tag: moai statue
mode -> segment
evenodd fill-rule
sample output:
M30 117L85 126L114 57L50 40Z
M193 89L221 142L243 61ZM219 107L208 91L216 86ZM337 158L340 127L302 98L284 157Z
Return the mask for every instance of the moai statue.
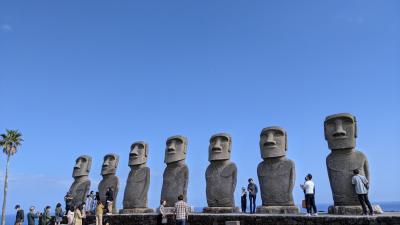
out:
M99 192L100 196L100 201L104 203L106 202L106 195L108 188L111 188L113 193L112 212L113 214L117 213L116 204L117 197L119 189L119 179L116 175L115 176L119 161L119 156L111 153L104 156L102 167L101 174L103 178L99 184L98 187Z
M129 173L125 189L123 203L123 208L120 213L144 213L153 212L153 210L148 207L148 201L147 196L149 188L150 182L150 168L148 168L146 164L148 156L148 145L142 141L132 143L129 158L129 165L131 169L130 173Z
M204 208L202 212L213 213L231 213L240 211L238 207L235 207L234 194L237 182L237 169L236 164L230 161L231 153L231 147L232 143L230 135L225 133L214 134L210 139L210 143L208 152L210 164L207 168L205 173L206 181L206 191L208 207Z
M74 167L72 177L73 175L74 181L69 190L73 198L72 203L72 207L74 206L78 206L81 204L86 202L86 197L90 189L90 182L89 178L88 178L91 167L92 162L92 158L91 157L86 155L81 155L83 156L79 156L76 160L76 163Z
M324 132L326 141L331 152L326 159L326 164L334 202L334 206L329 207L329 213L336 214L361 214L362 210L354 187L352 184L353 170L358 169L361 175L364 175L370 181L370 176L368 162L366 156L361 152L356 150L357 126L356 117L348 113L342 113L327 116L324 123ZM379 206L376 205L372 207L379 213L382 211Z
M161 200L165 200L167 203L166 207L174 207L174 205L178 200L178 195L183 195L185 203L187 200L187 191L189 175L189 171L185 161L187 150L187 138L183 136L173 136L168 138L166 142L165 156L164 161L167 165L164 171L163 178L163 182L161 194Z
M263 129L260 135L260 149L263 160L258 166L257 171L260 187L262 202L262 206L257 207L257 213L277 213L282 214L299 213L299 208L295 206L292 193L295 182L295 165L293 161L286 158L287 148L287 133L282 127L272 126Z

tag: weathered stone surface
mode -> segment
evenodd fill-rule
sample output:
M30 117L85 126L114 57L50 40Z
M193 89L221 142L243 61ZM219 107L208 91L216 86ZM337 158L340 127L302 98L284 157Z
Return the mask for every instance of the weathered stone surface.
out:
M300 212L298 207L296 206L260 206L256 208L256 213L269 214L297 214Z
M92 158L91 157L86 155L81 155L83 156L79 156L76 160L76 163L73 170L73 175L74 181L71 186L69 190L73 198L72 202L72 206L78 206L86 201L86 196L88 193L90 189L90 183L91 183L88 177L90 172L92 162Z
M173 136L167 139L165 153L165 162L167 166L164 171L163 178L163 182L161 194L161 200L165 200L167 204L166 207L173 207L177 201L179 195L184 195L184 201L187 202L187 191L189 176L189 171L185 161L187 150L187 138L182 136Z
M363 213L362 208L361 206L329 206L328 211L329 214L346 215L360 215ZM373 210L375 214L382 214L383 212L382 208L378 205L372 205Z
M153 213L154 211L153 209L149 208L134 208L130 209L122 209L120 210L120 214L132 214L149 213Z
M132 144L129 159L129 165L131 169L127 181L124 194L123 206L123 210L141 208L147 208L148 201L147 196L149 188L150 182L150 169L146 165L148 154L148 145L144 142L140 141Z
M209 158L210 164L207 168L205 175L206 179L206 192L208 207L235 207L234 192L236 187L237 179L237 168L235 164L230 161L231 149L231 139L230 135L224 133L220 133L212 136L210 140L209 151Z
M272 126L274 127L268 127L263 129L260 135L260 149L263 160L258 166L257 171L260 187L262 202L262 206L274 206L295 207L292 193L295 182L295 165L293 161L286 158L287 146L287 135L285 130L280 127ZM268 210L263 210L264 214L268 212Z
M116 208L117 202L116 202L119 189L119 180L117 176L115 175L119 162L119 156L115 154L111 153L104 156L102 167L101 174L103 178L100 182L98 186L98 188L100 196L100 200L104 203L106 202L106 192L110 186L112 190L114 195L113 198L114 199L113 204L113 213L117 213L117 209Z
M240 225L240 221L227 221L226 220L225 225Z
M241 210L237 207L205 207L204 209L203 207L203 212L206 213L237 213L241 212Z
M326 117L324 124L325 139L327 140L328 146L331 152L326 158L326 162L331 189L335 206L357 206L360 204L354 187L352 184L353 170L358 169L361 175L364 175L370 182L370 176L368 162L366 157L362 152L355 150L357 134L357 122L355 117L348 113L339 113L341 114L336 114Z

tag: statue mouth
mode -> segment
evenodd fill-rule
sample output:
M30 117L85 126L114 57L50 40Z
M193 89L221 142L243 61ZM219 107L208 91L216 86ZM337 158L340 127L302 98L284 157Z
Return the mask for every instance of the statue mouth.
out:
M271 142L265 142L263 145L264 147L269 148L275 148L277 145L275 143Z
M212 148L212 152L215 153L221 153L222 151L222 149L220 148Z
M168 154L175 154L175 149L173 148L168 148L167 151Z

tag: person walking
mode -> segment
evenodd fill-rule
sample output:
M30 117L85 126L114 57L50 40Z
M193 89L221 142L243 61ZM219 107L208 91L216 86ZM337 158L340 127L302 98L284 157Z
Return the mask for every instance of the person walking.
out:
M256 197L258 192L258 188L256 184L255 184L253 179L251 178L249 178L248 181L249 183L247 189L249 193L250 207L250 213L255 213L256 203Z
M174 211L175 213L176 225L186 225L186 220L188 219L189 207L187 203L182 200L184 199L183 195L179 195L178 198L178 202L175 203Z
M31 206L27 215L28 225L35 225L35 219L38 218L39 218L39 217L38 213L35 212L35 207L33 206Z
M165 200L161 200L160 204L159 211L161 215L161 220L160 224L167 224L167 219L166 214L165 207L167 203Z
M62 207L61 203L57 203L55 210L55 222L56 220L55 224L58 225L62 224L61 223L63 218L63 214Z
M51 219L52 219L50 210L51 208L50 206L46 206L44 209L44 211L42 215L42 225L50 225Z
M247 203L247 192L245 187L242 187L241 198L241 207L242 213L246 213Z
M114 193L111 187L109 187L106 193L106 206L107 212L108 214L112 214L113 210Z
M24 221L24 211L25 210L21 209L20 205L17 204L15 207L16 213L15 225L22 225Z
M80 225L84 224L82 222L82 218L83 220L84 216L82 213L84 208L84 204L83 204L78 207L76 207L74 214L73 225Z
M104 210L104 206L101 201L98 201L96 209L96 225L102 225L103 219Z
M352 178L352 184L354 185L356 193L357 193L359 201L361 205L363 210L363 214L361 215L367 215L367 212L366 205L368 206L369 212L370 215L374 215L374 213L370 202L368 198L368 196L369 182L365 176L359 174L359 170L355 169L353 172L354 176Z
M308 174L305 179L306 180L303 185L302 183L300 186L304 192L305 193L305 197L307 213L306 215L318 215L317 210L315 203L315 185L313 181L312 180L312 175L310 174Z

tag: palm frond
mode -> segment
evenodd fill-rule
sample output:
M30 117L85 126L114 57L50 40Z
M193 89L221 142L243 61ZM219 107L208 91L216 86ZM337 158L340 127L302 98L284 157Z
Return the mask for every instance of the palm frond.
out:
M17 151L17 147L21 145L23 141L22 136L22 134L17 130L12 130L6 129L6 134L0 134L1 139L0 140L0 145L2 149L3 147L3 152L8 155L12 155L16 153Z

